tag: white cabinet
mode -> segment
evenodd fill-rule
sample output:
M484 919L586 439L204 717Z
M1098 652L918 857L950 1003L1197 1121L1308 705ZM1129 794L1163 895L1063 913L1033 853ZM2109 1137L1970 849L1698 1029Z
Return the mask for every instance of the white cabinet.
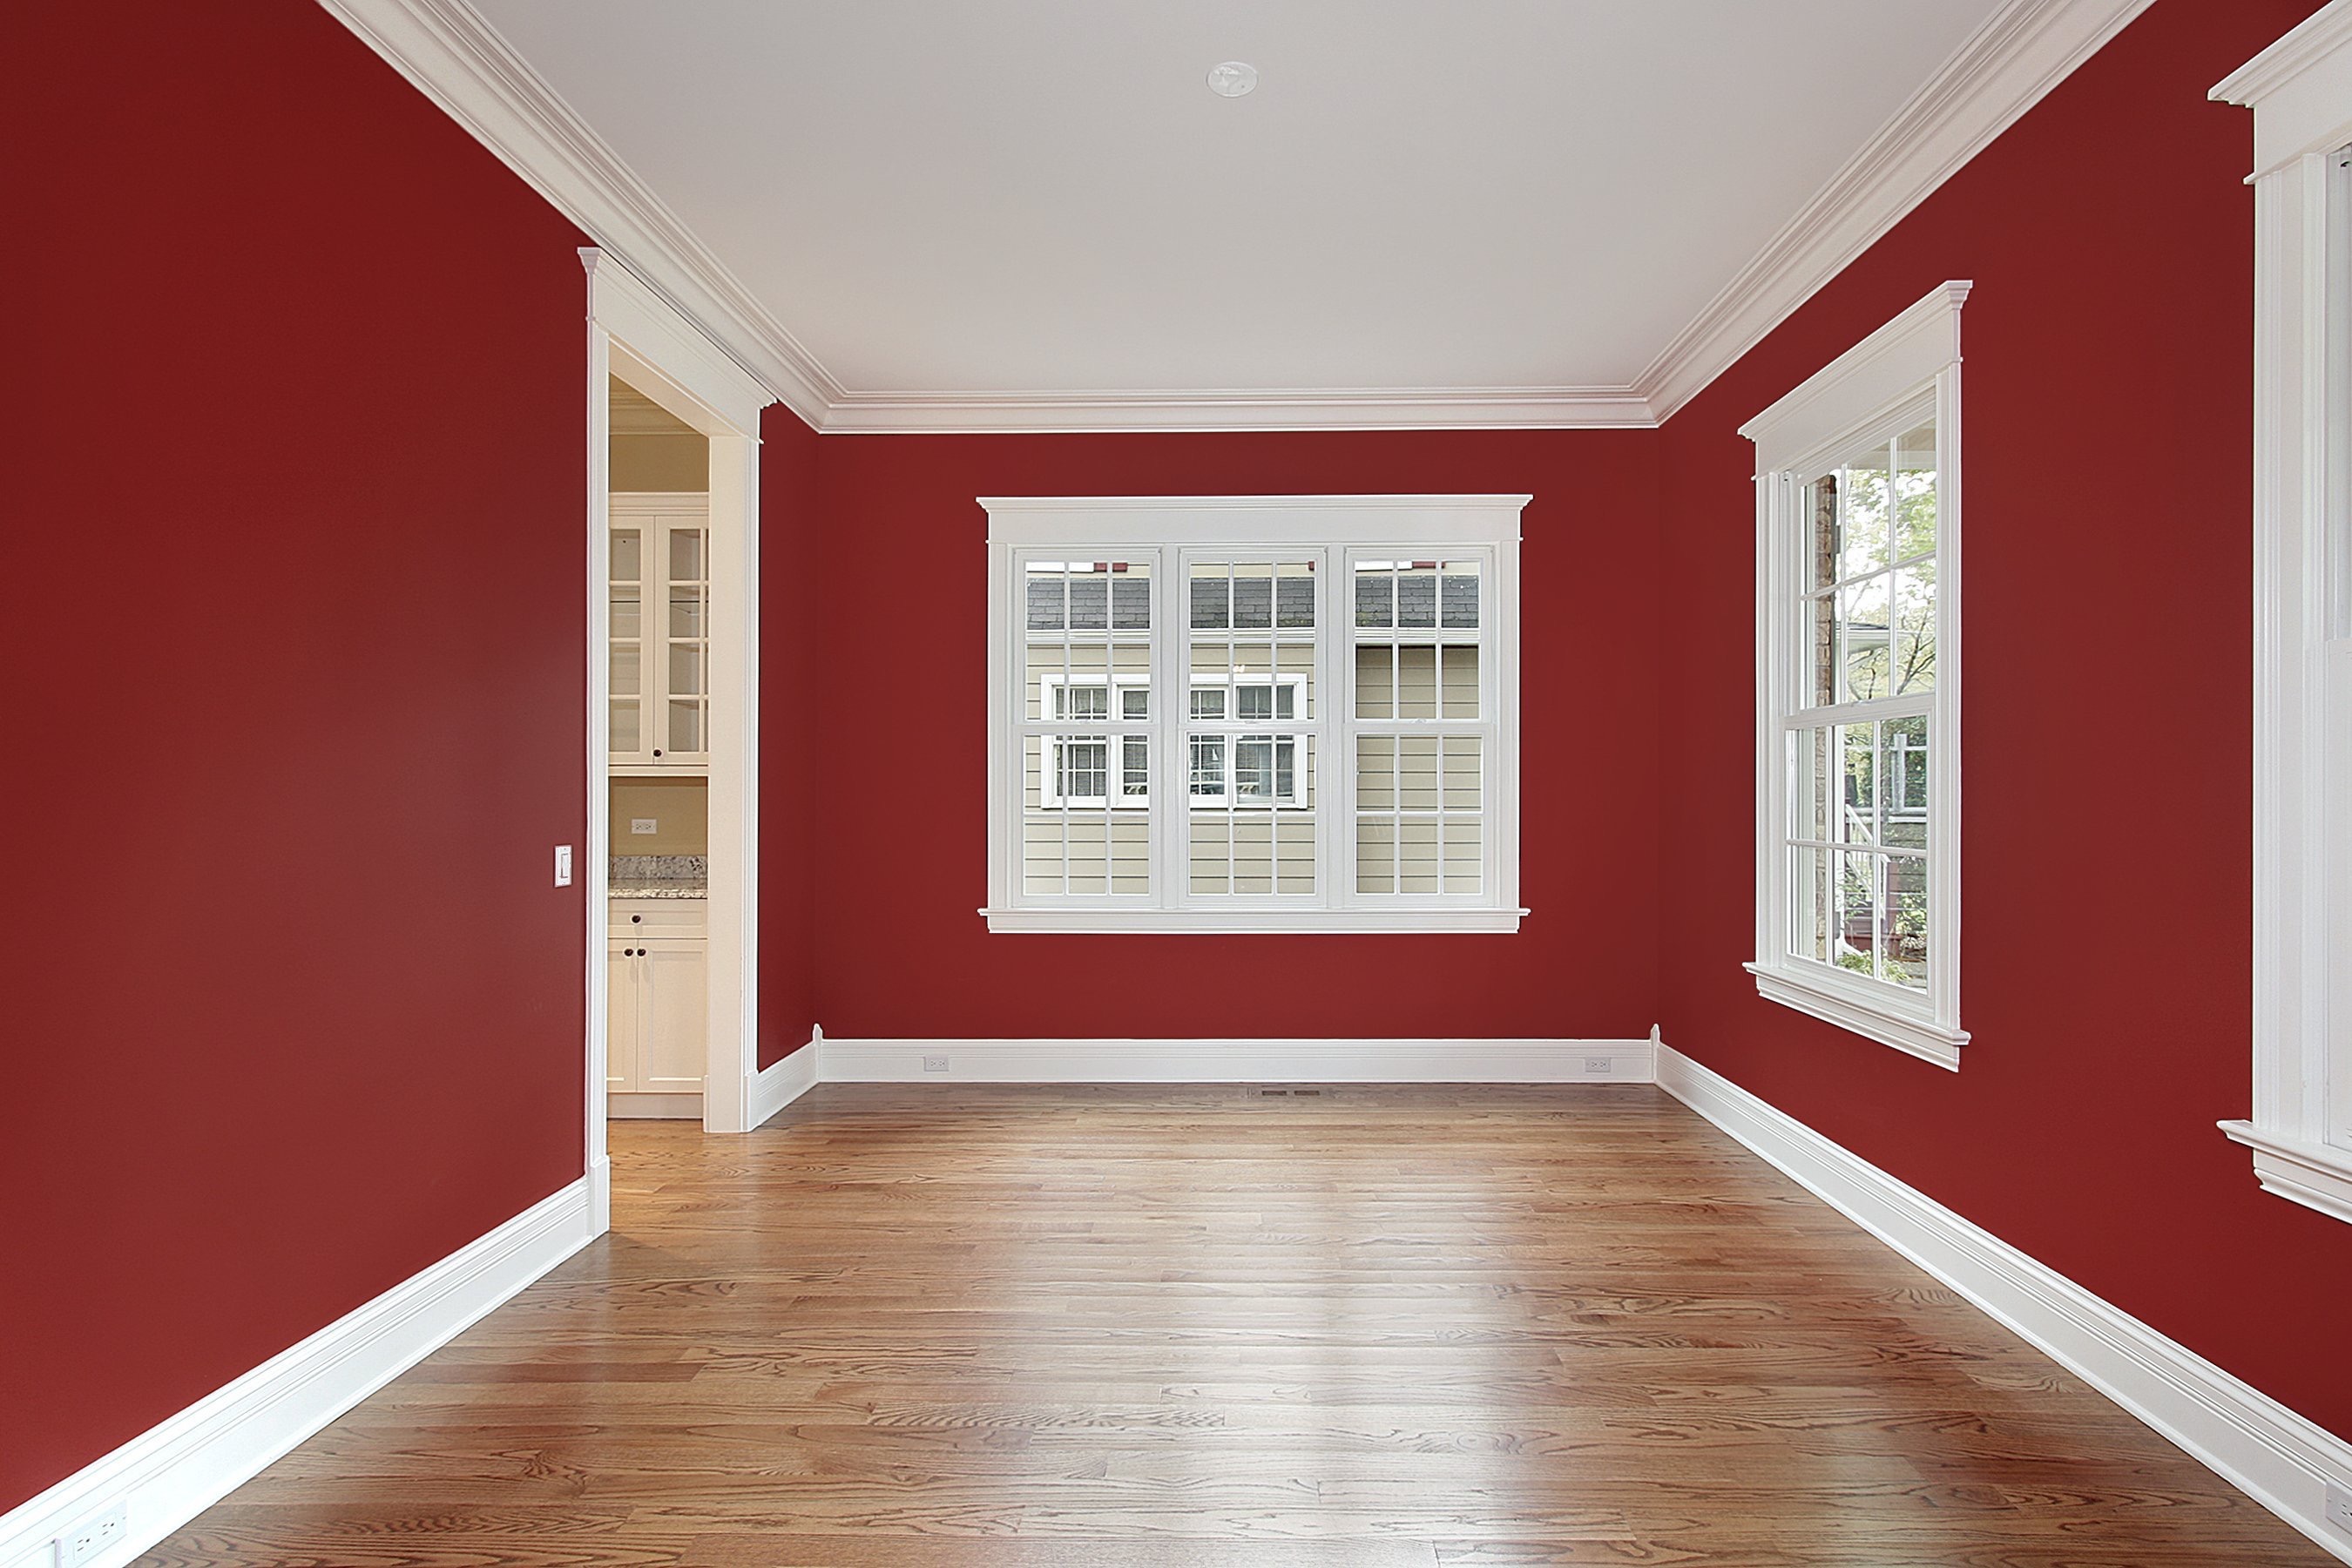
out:
M610 497L610 690L608 740L611 764L617 773L700 772L708 766L710 721L709 672L710 550L708 496L698 494L615 493Z
M707 1053L707 966L702 908L699 902L615 900L608 943L607 1081L610 1114L627 1117L699 1117Z

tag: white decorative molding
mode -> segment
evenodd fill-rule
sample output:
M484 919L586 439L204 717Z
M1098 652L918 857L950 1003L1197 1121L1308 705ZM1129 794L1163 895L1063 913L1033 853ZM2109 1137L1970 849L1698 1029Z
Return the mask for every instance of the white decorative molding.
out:
M818 1076L823 1082L1167 1083L1643 1083L1653 1079L1653 1042L1648 1039L1238 1038L856 1039L823 1037ZM925 1058L944 1059L942 1068L926 1070Z
M2250 1119L2221 1122L2222 1131L2252 1149L2256 1177L2266 1190L2340 1219L2352 1220L2352 963L2343 957L2352 925L2352 838L2343 833L2340 800L2352 773L2352 622L2340 553L2352 535L2352 441L2344 437L2352 378L2344 320L2351 307L2342 281L2352 260L2352 180L2338 152L2352 141L2352 0L2334 0L2214 89L2211 97L2253 108L2254 190L2253 736L2252 1091Z
M1660 424L1738 360L2147 7L2153 0L2007 0L1659 354L1634 383Z
M1738 433L1754 443L1757 473L1800 466L1824 447L1840 444L1854 430L1916 393L1948 367L1960 363L1960 311L1974 286L1971 279L1952 279L1939 285L1739 426Z
M2352 1563L2352 1538L2326 1522L2328 1487L2352 1488L2351 1445L1688 1057L1660 1044L1656 1080L1660 1087L2089 1384L2327 1551Z
M2352 141L2352 4L2333 0L2209 91L2210 100L2256 110L2254 177L2259 178L2307 153L2330 152Z
M1516 387L946 393L848 390L779 321L467 0L320 0L323 5L572 221L722 344L772 394L819 431L963 433L1654 426L1730 365L2148 5L2151 0L2008 0L1653 361L1631 385Z
M749 1093L748 1130L757 1130L761 1125L817 1085L824 1041L822 1027L814 1029L809 1042L758 1072Z
M1872 999L1843 995L1833 984L1808 984L1806 976L1749 963L1744 966L1756 980L1759 995L1846 1030L1913 1055L1956 1072L1969 1037L1966 1031L1943 1029L1928 1018L1916 1018L1887 1010Z
M51 1568L56 1537L118 1502L127 1506L125 1535L90 1568L121 1568L571 1256L592 1239L589 1183L573 1183L0 1517L0 1568Z
M608 369L636 378L627 383L649 402L661 393L686 416L677 422L707 436L759 438L761 411L772 398L771 391L732 357L724 343L616 256L593 246L578 250L590 284L590 316L597 327L625 346L632 356ZM609 376L593 385L591 395L604 397L609 435L612 405Z
M2221 1121L2220 1128L2230 1138L2251 1148L2257 1180L2264 1189L2342 1220L2352 1221L2352 1151L2266 1131L2249 1121Z

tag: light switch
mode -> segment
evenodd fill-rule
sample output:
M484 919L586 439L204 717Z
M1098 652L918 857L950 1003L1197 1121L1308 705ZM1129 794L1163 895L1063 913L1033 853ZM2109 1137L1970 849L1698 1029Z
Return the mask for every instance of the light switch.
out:
M654 818L631 818L630 823L630 830L633 836L650 836L658 833L658 820Z
M557 887L567 887L572 884L572 847L569 845L558 845L554 852L554 882Z

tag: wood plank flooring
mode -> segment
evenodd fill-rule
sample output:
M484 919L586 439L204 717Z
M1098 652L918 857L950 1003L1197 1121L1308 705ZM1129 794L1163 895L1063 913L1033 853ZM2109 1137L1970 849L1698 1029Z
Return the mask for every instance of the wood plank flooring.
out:
M162 1565L672 1565L676 1568L1423 1568L1434 1564L1710 1564L1787 1568L2326 1568L2324 1553L1654 1088L1339 1088L1303 1097L1237 1089L824 1086L752 1136L709 1139L682 1123L614 1124L614 1232L248 1484L142 1561Z

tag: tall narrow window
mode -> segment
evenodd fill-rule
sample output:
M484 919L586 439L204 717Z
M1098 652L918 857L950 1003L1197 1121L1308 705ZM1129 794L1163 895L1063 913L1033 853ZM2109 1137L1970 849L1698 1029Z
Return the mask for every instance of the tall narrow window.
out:
M992 930L1506 931L1517 929L1516 577L1519 497L1297 498L988 501L992 539Z
M1960 307L1969 286L1954 282L1940 289L1743 427L1757 445L1759 544L1758 956L1750 966L1763 995L1951 1068L1958 1064L1958 870L1957 596Z

